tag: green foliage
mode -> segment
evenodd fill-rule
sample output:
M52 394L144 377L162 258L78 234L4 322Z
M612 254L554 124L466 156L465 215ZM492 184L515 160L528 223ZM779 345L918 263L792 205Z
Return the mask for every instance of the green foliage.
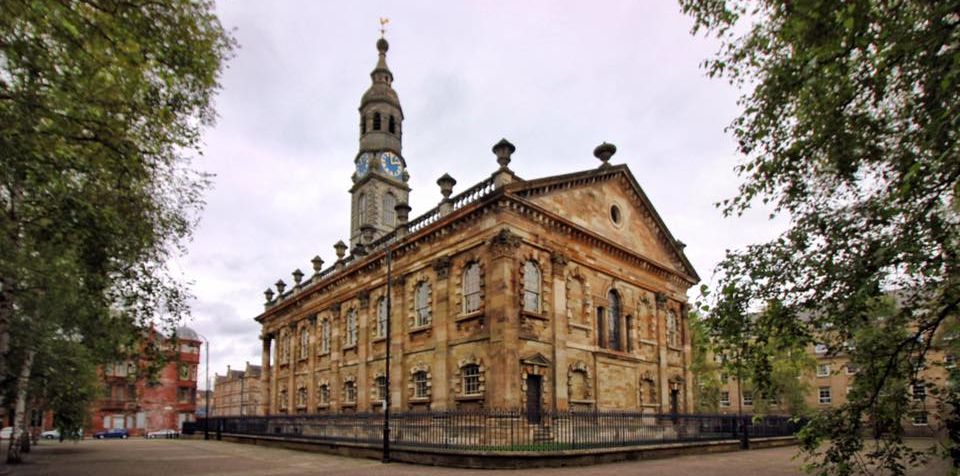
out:
M722 387L719 376L720 366L713 361L709 335L698 312L692 311L689 315L689 324L692 356L690 367L694 380L693 386L695 394L694 399L698 413L717 413L719 410L720 394Z
M900 422L907 410L903 388L919 382L918 373L940 328L956 320L960 309L960 43L960 1L785 0L679 0L682 7L695 21L694 30L715 33L723 45L715 58L705 62L709 75L723 77L747 91L740 101L742 113L730 126L744 160L735 169L743 179L737 196L717 204L726 215L738 215L760 203L789 218L791 227L776 239L728 253L718 267L708 326L727 349L738 349L751 339L744 359L757 383L769 382L771 371L769 341L801 346L823 341L832 353L848 350L862 370L847 405L817 415L803 434L805 451L816 455L811 471L844 474L873 465L897 475L918 456L903 446ZM867 420L881 442L866 451L858 431ZM769 302L781 303L782 309L754 322L745 316ZM885 321L877 322L878 309L891 294L897 300Z
M91 399L90 368L142 349L144 330L152 325L169 334L187 311L187 288L166 269L167 259L181 252L197 219L209 177L193 169L189 157L199 152L200 131L214 121L213 101L221 68L235 45L213 13L213 3L206 0L167 0L143 3L111 0L25 1L0 1L0 377L9 383L19 354L36 351L36 375L45 377L33 391L58 408L60 421L68 426L78 424L81 404ZM78 388L68 388L56 382L67 365L47 365L67 355L73 356ZM146 345L147 351L159 356L154 346Z

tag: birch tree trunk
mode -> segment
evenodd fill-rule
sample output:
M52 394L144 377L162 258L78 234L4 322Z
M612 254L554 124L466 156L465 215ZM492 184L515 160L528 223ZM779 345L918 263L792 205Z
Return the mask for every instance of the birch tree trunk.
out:
M35 350L27 350L27 353L17 383L17 390L14 419L14 424L7 456L7 463L14 464L22 462L21 454L22 444L22 438L24 438L24 417L26 410L26 405L28 394L29 379L31 374L32 366L35 354Z

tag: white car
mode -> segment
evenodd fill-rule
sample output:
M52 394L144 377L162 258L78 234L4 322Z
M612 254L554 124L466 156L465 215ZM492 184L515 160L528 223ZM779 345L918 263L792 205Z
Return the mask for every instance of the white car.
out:
M179 438L179 432L175 430L171 429L165 429L161 430L153 431L147 433L146 438L150 439L159 438Z
M55 429L51 430L45 431L40 434L42 439L47 439L51 440L60 438L60 434L59 430Z
M10 440L13 433L13 427L4 427L0 432L0 440ZM23 430L25 434L26 434L25 430Z

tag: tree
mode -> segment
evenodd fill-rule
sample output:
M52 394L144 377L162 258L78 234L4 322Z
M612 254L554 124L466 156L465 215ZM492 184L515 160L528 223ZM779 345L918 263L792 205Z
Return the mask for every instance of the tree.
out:
M822 443L829 446L811 464L820 473L848 474L872 462L897 475L914 456L903 444L899 384L915 382L937 331L957 317L960 303L960 159L957 140L960 133L960 3L956 0L927 1L733 0L679 0L683 10L694 19L694 30L714 33L722 44L717 56L705 62L709 75L725 78L746 91L740 101L742 113L728 128L738 141L742 161L735 169L743 179L737 195L718 204L726 215L740 215L758 203L772 207L772 213L789 218L789 229L774 240L727 253L717 269L716 293L711 302L713 307L753 309L773 300L782 303L783 310L754 326L754 338L764 341L772 336L808 345L822 337L830 352L839 352L850 340L859 340L851 355L867 378L860 378L849 402L836 410L819 414L801 434L804 450L812 455ZM892 317L878 331L874 307L892 292L898 301ZM881 431L879 443L861 459L864 445L859 432L865 419ZM759 378L769 373L768 351L761 346L751 364ZM708 325L719 330L730 328L745 314L724 313ZM742 338L721 331L732 343Z
M78 365L107 362L134 348L144 328L155 325L170 331L186 312L187 289L166 268L167 259L180 252L195 223L208 177L192 169L189 157L199 151L199 134L216 117L212 104L222 66L234 47L234 40L222 29L209 0L165 0L143 3L112 0L34 1L11 0L0 3L0 280L0 378L8 389L16 382L17 412L23 413L37 362L47 362L67 347L79 345L88 351L71 354L87 360ZM7 460L17 461L22 416L18 414Z

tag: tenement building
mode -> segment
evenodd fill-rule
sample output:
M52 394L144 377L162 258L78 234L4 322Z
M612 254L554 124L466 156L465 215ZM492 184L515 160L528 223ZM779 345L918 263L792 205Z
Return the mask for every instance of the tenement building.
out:
M387 40L378 40L379 59L359 108L360 142L352 178L349 249L342 241L335 244L336 261L325 269L319 256L312 259L312 276L295 270L291 287L281 280L265 292L265 309L256 319L262 326L264 403L267 414L378 411L388 396L391 409L410 411L474 408L559 409L626 409L650 412L691 412L692 397L686 291L700 279L684 254L684 244L673 237L627 166L608 163L616 148L606 142L595 149L599 168L537 179L522 179L509 168L515 147L504 139L492 147L499 167L486 179L454 195L455 180L446 174L437 180L442 197L436 207L410 220L407 162L402 152L403 113L386 60Z
M260 366L251 365L247 361L244 370L233 370L228 366L226 374L222 375L217 374L214 378L215 392L212 399L211 416L251 416L262 415L263 407L261 403L262 389L262 370Z
M200 338L196 332L187 327L179 327L176 332L176 339L155 335L151 337L163 341L161 346L167 359L161 368L153 373L149 369L156 364L145 357L107 364L101 370L101 376L104 387L104 396L93 405L87 432L92 433L113 428L127 429L131 436L139 436L151 431L166 429L180 429L185 421L194 421L196 408L197 371L200 355Z

